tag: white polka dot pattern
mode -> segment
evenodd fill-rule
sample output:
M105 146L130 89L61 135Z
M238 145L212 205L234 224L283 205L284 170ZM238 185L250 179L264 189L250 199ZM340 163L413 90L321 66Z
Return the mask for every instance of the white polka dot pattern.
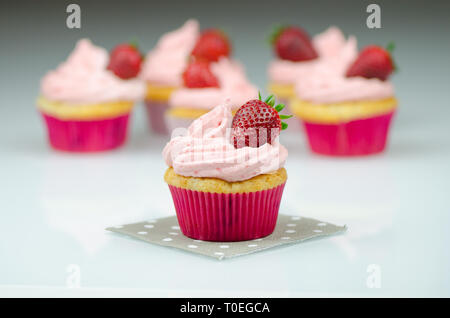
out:
M107 230L124 234L143 240L147 242L176 248L220 259L233 257L261 251L269 248L284 244L298 243L313 237L329 235L345 231L346 227L298 216L288 216L280 214L277 221L277 225L273 234L263 238L256 238L250 241L236 242L212 242L189 238L184 236L178 224L175 216L158 219L148 220L145 222L115 226L106 229Z

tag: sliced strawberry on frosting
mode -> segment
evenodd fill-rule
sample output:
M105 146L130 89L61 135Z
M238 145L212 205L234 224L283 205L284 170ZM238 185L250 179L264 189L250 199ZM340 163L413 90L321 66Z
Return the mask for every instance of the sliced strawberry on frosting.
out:
M275 52L278 57L284 60L288 60L297 62L311 60L317 58L318 56L309 36L303 29L293 26L284 26L276 29L272 35L270 40L274 47Z
M395 69L395 65L392 58L391 54L394 47L391 43L386 49L380 46L372 45L365 47L360 53L356 59L351 65L347 71L346 74L347 77L352 77L377 78L384 81L392 74Z
M229 57L231 50L231 45L227 36L224 32L217 29L208 29L203 31L198 39L192 52L192 56L198 59L204 59L208 61L218 61L221 56Z
M275 106L275 100L272 94L264 101L261 100L261 96L259 94L259 99L250 100L239 108L234 117L232 123L232 134L231 138L235 148L241 148L247 146L254 147L258 147L267 143L271 144L279 135L281 130L286 129L288 125L281 120L293 117L290 115L282 115L278 113L285 107L282 103Z
M135 44L119 44L111 51L109 63L107 67L110 70L117 76L123 79L128 79L136 77L140 72L142 60L142 56Z
M190 88L198 88L219 87L219 83L217 78L212 72L210 68L210 62L203 60L192 60L188 65L182 76L183 76L184 86Z

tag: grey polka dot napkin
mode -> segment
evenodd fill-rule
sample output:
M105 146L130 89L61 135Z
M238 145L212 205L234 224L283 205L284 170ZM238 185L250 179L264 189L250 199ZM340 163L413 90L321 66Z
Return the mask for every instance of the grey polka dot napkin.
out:
M195 253L204 255L215 258L219 260L257 252L284 244L289 244L298 243L308 239L323 236L328 236L346 231L346 226L339 226L310 218L284 215L280 214L278 217L277 224L274 233L266 237L249 241L233 242L210 242L191 239L183 235L179 228L176 216L173 216L136 223L117 226L107 228L106 230L123 234L151 243L180 249Z

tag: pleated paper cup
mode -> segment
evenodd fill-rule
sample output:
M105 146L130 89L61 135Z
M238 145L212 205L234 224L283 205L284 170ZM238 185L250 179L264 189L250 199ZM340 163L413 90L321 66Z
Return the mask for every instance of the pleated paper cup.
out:
M111 150L120 146L125 142L127 134L127 130L129 119L129 113L127 114L112 118L96 120L63 120L41 112L47 126L48 136L50 144L54 149L72 152L91 152Z
M316 153L332 156L354 156L367 155L379 153L385 149L387 141L390 125L394 112L381 115L337 124L324 124L312 123L301 120L305 130L311 150Z
M168 101L156 101L148 99L144 101L145 103L150 130L156 134L165 135L169 134L169 130L166 123L165 114L169 108Z
M201 192L182 188L169 185L173 199L179 224L183 234L191 238L200 240L222 242L242 241L260 238L270 235L274 231L278 215L279 208L285 183L273 188L261 191L242 193L223 193Z

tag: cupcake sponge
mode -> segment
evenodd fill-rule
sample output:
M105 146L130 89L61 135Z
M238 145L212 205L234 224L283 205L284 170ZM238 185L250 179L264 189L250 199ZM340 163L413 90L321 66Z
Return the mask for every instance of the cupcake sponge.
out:
M227 182L227 181L215 178L188 177L177 174L171 166L165 171L164 179L168 184L176 187L195 191L219 193L245 193L265 190L273 188L285 183L287 179L287 173L284 167L270 174L262 174L247 180L234 182Z

